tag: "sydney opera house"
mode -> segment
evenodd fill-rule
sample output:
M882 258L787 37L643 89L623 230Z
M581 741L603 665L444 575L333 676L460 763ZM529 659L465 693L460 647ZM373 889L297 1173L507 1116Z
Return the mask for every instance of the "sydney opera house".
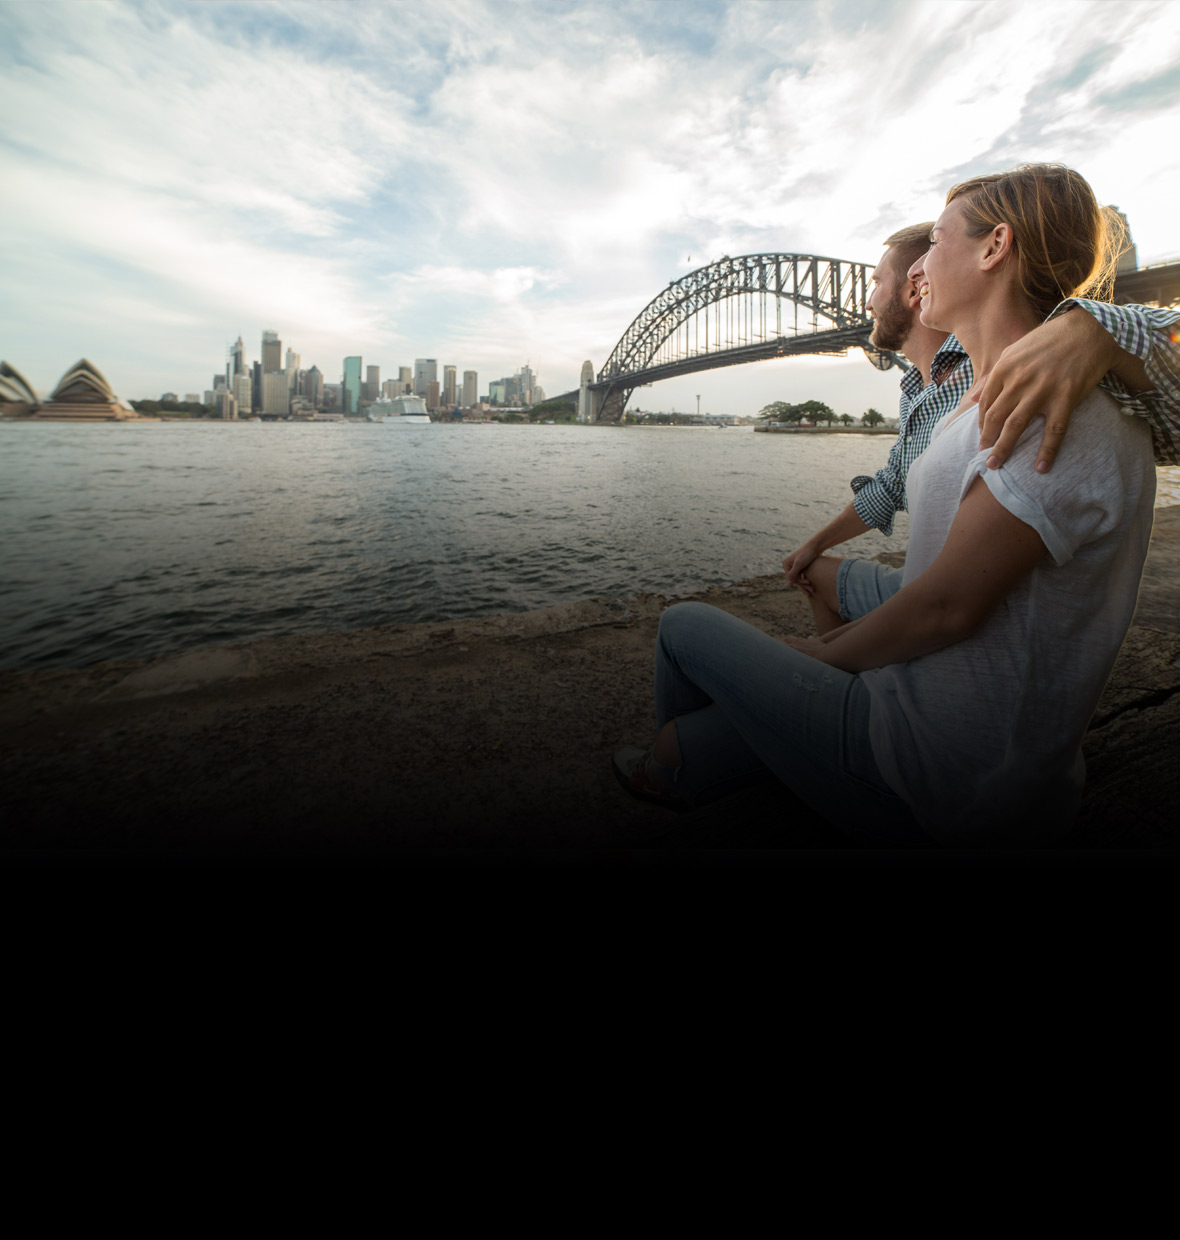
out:
M154 418L142 417L125 402L117 397L100 371L86 359L81 359L65 373L48 399L40 402L31 387L20 373L7 362L0 362L0 417L11 420L88 422L109 421L159 421Z

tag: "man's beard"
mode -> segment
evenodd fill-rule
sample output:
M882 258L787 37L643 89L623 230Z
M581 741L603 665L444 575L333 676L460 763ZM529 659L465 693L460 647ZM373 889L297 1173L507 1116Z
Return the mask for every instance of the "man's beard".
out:
M902 349L911 327L911 314L897 299L893 299L879 310L874 308L875 323L869 341L878 348L891 351Z

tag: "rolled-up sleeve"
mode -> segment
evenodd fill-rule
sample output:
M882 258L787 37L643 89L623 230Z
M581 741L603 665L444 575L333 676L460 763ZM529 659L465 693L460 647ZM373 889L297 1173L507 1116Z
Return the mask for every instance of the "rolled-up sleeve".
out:
M1079 298L1063 301L1049 317L1054 317L1075 307L1085 310L1106 329L1122 349L1144 361L1147 377L1154 390L1134 394L1112 373L1100 385L1116 400L1124 414L1145 418L1150 425L1155 459L1160 464L1180 465L1180 311L1136 305L1119 305Z
M905 467L901 437L892 446L886 465L874 475L860 475L852 479L853 505L858 515L868 526L878 528L886 535L892 534L894 517L897 512L906 508L905 495Z

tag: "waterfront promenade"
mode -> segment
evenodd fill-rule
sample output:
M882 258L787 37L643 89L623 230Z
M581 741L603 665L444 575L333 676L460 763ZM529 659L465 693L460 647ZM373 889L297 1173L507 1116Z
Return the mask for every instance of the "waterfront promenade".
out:
M0 674L0 740L7 755L0 792L4 860L9 864L300 864L501 865L505 864L834 866L964 864L963 854L871 854L851 847L777 785L768 785L693 814L677 815L627 798L612 779L608 757L619 744L646 740L652 732L651 667L656 624L669 599L650 594L626 599L574 602L520 614L277 638L135 662L111 662L84 670ZM1167 866L1177 859L1176 806L1180 796L1180 506L1159 511L1137 616L1085 743L1090 775L1082 819L1068 844L1045 854L965 854L974 865ZM776 574L699 595L776 634L804 634L810 627L806 602Z

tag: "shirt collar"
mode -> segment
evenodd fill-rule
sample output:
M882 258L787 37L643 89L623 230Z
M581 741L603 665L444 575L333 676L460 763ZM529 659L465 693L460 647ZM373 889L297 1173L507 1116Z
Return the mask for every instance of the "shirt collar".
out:
M952 333L946 340L936 353L931 363L931 382L936 385L940 385L968 355ZM917 367L912 366L901 379L900 385L904 393L911 398L917 395L924 387L922 376Z
M931 381L936 384L941 384L945 379L967 356L966 352L952 333L937 352L931 364Z

